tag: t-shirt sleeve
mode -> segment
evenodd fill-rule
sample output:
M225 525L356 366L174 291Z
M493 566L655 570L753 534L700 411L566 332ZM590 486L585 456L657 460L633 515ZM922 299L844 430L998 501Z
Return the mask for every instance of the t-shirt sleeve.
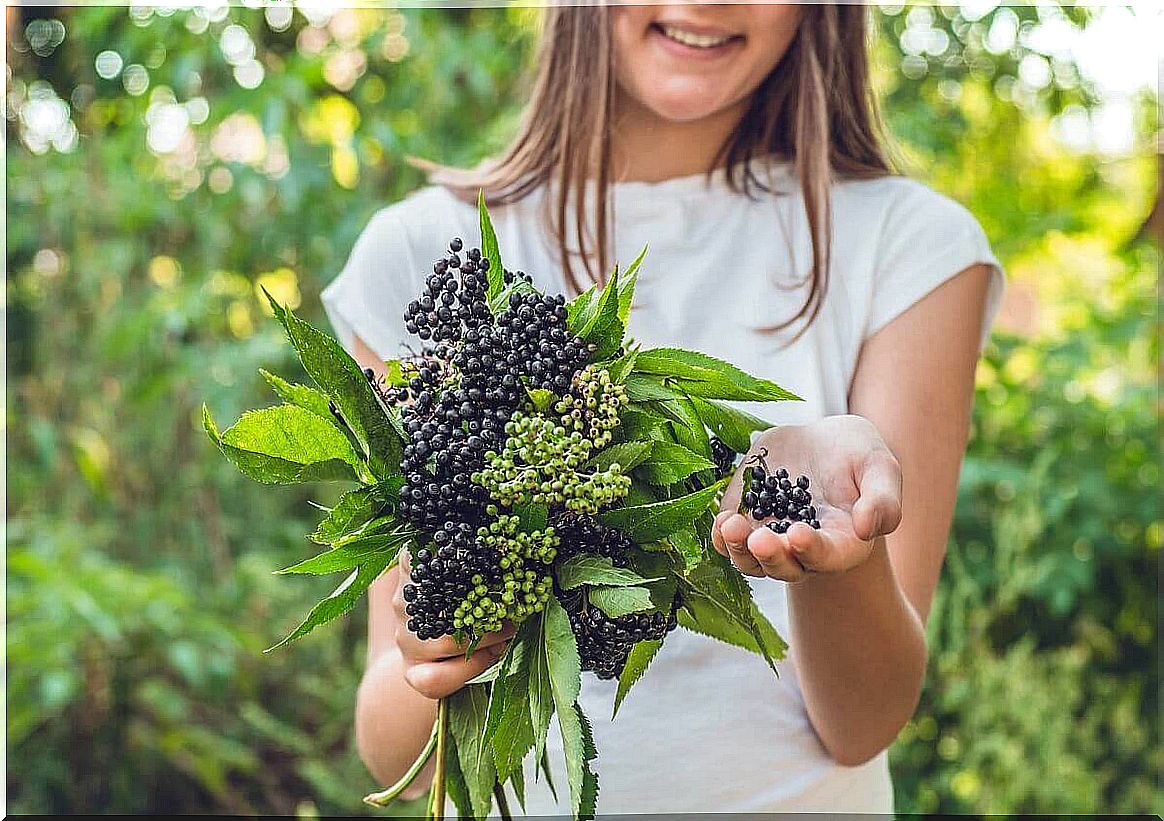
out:
M981 263L991 268L980 339L980 352L989 338L990 330L1001 304L1005 283L1005 276L984 232L975 217L962 205L919 184L911 183L905 196L898 198L887 212L876 258L866 337L870 337L942 284L970 266Z
M385 359L396 358L406 353L404 346L409 338L404 326L403 314L407 304L420 290L405 227L392 206L376 212L359 236L342 271L322 292L321 297L326 314L341 344L350 352L358 335L378 357Z

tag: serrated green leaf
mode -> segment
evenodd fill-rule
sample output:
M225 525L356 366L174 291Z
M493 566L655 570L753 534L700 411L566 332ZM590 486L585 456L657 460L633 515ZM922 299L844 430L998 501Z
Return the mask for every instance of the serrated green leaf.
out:
M544 631L541 618L526 618L514 640L524 640L529 659L528 670L528 704L534 740L535 755L543 756L549 726L554 712L554 702L544 638Z
M234 425L222 433L221 441L236 449L277 458L303 465L332 460L340 460L355 466L359 464L359 459L348 440L336 426L316 414L296 405L286 404L245 412Z
M517 508L513 511L519 518L521 531L529 533L546 529L549 513L547 504L529 504Z
M542 412L546 411L550 406L554 399L554 393L550 390L542 388L527 388L526 392L537 411Z
M587 769L582 733L582 726L579 714L572 703L558 708L558 722L563 744L563 750L565 759L567 779L571 795L571 804L572 814L576 819L582 806L584 773Z
M597 518L603 524L620 530L632 540L641 544L665 539L673 532L688 525L713 503L717 494L728 484L726 479L695 492L670 500L648 504L618 508L601 513Z
M660 428L667 424L667 420L660 417L643 409L633 409L627 408L620 415L620 423L615 432L625 441L641 441L656 440L660 438Z
M572 335L578 336L580 332L593 318L603 291L596 284L567 303L567 328Z
M750 449L752 433L765 430L772 427L771 423L751 414L722 403L700 397L692 397L692 403L701 420L717 436L737 453L745 453Z
M634 402L642 402L660 400L671 400L682 398L684 395L667 386L662 378L652 374L633 372L626 377L624 384L627 393L628 399ZM638 360L636 356L636 368Z
M522 766L514 768L509 778L509 782L513 789L516 798L523 812L525 812L525 793L524 772Z
M619 288L618 297L618 314L620 320L625 327L628 320L633 301L634 291L637 280L638 271L646 255L648 248L645 244L638 256L634 259L624 272Z
M676 531L669 536L667 540L674 551L682 557L685 571L690 570L698 565L704 556L705 549L693 527L689 526Z
M380 401L359 364L332 338L299 318L264 291L275 313L297 353L304 368L322 392L335 403L344 421L362 447L372 473L381 480L398 471L405 437L398 420Z
M635 468L636 473L652 484L669 485L681 481L699 470L714 469L714 463L680 444L656 441L651 448L650 455Z
M446 737L445 744L445 774L447 795L457 810L459 819L475 819L473 809L463 774L461 771L454 738Z
M618 294L619 272L616 265L598 301L594 315L578 334L580 338L597 346L591 356L593 360L601 360L613 355L621 345L625 330L625 326L619 317L619 301Z
M380 534L359 538L341 547L329 549L306 560L277 571L278 574L325 574L352 569L369 560L371 554L383 552L387 554L394 560L402 546L416 535L414 530L408 528L397 534Z
M550 790L553 801L557 804L558 798L547 754L544 748L539 757L539 769L546 779L547 786Z
M659 640L643 640L635 643L632 647L620 676L612 710L611 719L615 717L619 708L632 687L642 676L661 647L663 642Z
M652 610L654 606L648 589L644 587L632 586L624 587L594 587L590 588L588 597L591 604L597 607L610 618L617 618L632 613Z
M370 555L368 561L362 564L347 577L330 595L315 606L301 624L294 629L290 634L264 652L271 652L305 635L315 628L348 613L365 593L372 582L395 561L395 557L380 553Z
M310 411L321 417L330 421L332 417L329 407L327 396L315 389L305 385L290 383L275 374L260 368L259 372L276 393L284 402L298 406Z
M584 466L595 471L605 471L614 463L618 463L624 473L635 467L647 458L652 452L651 442L626 442L608 446L597 453Z
M502 264L497 237L485 201L483 190L479 190L478 205L480 235L482 256L489 260L489 269L487 273L487 298L491 300L502 291L504 284L504 270Z
M478 818L486 818L492 806L492 792L496 777L493 755L484 748L484 734L489 697L486 685L474 685L464 687L447 697L449 730L454 740L458 761L474 814Z
M606 369L612 381L617 384L623 384L633 370L634 362L637 356L637 348L632 348L627 350L619 357L611 361L606 365Z
M491 742L498 781L503 781L516 771L520 771L522 760L535 743L529 707L530 695L529 691L531 658L529 653L521 652L517 656L505 679L500 718L492 732Z
M582 554L570 558L559 566L556 576L559 586L564 590L570 590L585 584L612 586L631 586L644 584L656 579L646 579L629 569L615 567L609 558L594 555Z
M635 372L663 376L675 387L690 395L713 399L765 401L800 400L797 396L768 380L757 378L727 362L701 353L674 348L658 348L641 351L635 363Z
M319 544L331 544L356 532L374 518L383 508L385 504L375 487L361 487L343 494L327 515L308 538Z
M729 561L717 552L705 551L704 561L680 581L683 602L692 617L685 626L726 642L740 646L762 655L774 672L776 660L783 658L787 645L753 601L749 584Z
M543 641L553 700L559 714L576 700L580 691L581 664L575 638L568 615L555 596L550 596L543 614Z
M344 442L340 446L337 440L329 437L322 445L308 442L307 448L296 453L297 458L285 458L279 455L260 452L228 442L224 437L229 434L238 441L267 449L292 453L296 449L282 437L278 429L264 432L261 417L249 418L243 428L233 434L233 427L224 434L220 434L205 404L203 410L203 423L207 433L220 450L243 474L256 481L269 484L292 484L313 481L332 481L353 480L357 478L353 464L354 454L350 444L340 431L316 415L292 405L277 406L292 409L312 420L311 426L317 423L328 426ZM333 444L342 457L300 461L311 456L328 452ZM295 426L294 431L304 432L309 426ZM254 435L249 434L254 427Z

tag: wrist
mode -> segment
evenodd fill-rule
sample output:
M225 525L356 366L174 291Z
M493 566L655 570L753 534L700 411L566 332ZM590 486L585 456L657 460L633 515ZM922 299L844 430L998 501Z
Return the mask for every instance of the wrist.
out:
M840 572L809 572L802 581L790 587L794 590L801 589L810 594L824 594L840 596L859 595L886 589L895 589L897 585L888 554L885 536L874 539L869 553L865 560L853 567Z

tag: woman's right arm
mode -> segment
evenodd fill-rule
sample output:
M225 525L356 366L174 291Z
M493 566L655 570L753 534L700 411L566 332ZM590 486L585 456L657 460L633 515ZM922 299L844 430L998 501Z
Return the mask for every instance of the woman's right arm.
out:
M418 756L430 734L436 715L437 700L459 690L466 682L485 670L499 657L512 630L484 637L468 661L464 656L464 647L447 636L434 640L420 641L406 626L407 618L402 590L410 556L402 550L399 564L374 582L369 589L368 643L366 667L357 695L355 725L358 751L376 780L387 786L399 779ZM385 364L357 337L354 341L354 357L363 366L382 374ZM432 775L430 766L402 796L408 799L423 794Z

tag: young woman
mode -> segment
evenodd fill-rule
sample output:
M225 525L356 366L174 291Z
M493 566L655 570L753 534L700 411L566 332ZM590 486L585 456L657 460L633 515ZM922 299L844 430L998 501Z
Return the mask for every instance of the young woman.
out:
M812 475L826 527L818 532L800 524L781 536L737 514L719 514L712 542L753 580L756 600L792 646L778 681L756 656L681 630L674 632L614 723L607 722L614 685L584 676L582 707L595 721L602 811L613 813L693 811L892 811L892 791L885 750L915 709L925 670L924 625L943 558L969 422L975 364L1001 295L1002 273L977 223L963 207L890 171L880 144L868 84L865 7L858 5L682 5L548 9L531 101L513 144L502 156L472 171L434 168L434 184L379 212L365 229L340 277L323 293L330 319L347 347L368 367L400 354L407 338L401 314L451 237L477 237L474 193L485 189L508 267L523 269L549 292L573 291L650 244L630 320L630 334L645 346L677 345L707 352L779 383L805 399L761 409L777 426L755 438L773 462ZM406 565L376 581L370 594L369 657L355 712L359 749L377 780L390 783L402 774L429 736L437 699L458 689L500 655L509 632L489 637L468 662L452 640L419 641L405 629L400 584ZM563 812L528 773L528 812ZM739 476L723 507L735 508Z

